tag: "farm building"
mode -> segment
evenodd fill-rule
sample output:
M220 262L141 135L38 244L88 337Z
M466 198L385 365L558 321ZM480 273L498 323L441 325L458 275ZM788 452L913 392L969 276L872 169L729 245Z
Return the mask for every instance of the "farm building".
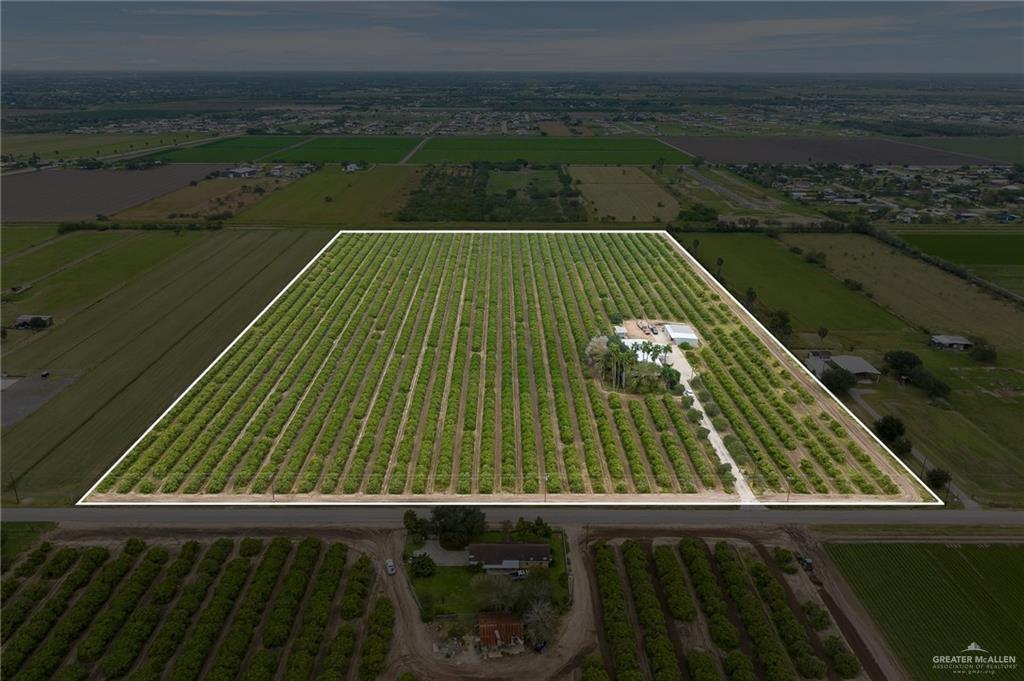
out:
M691 347L697 347L700 341L698 336L692 327L686 324L666 324L665 329L673 343L677 345L687 345Z
M861 382L868 381L877 382L881 374L879 370L861 357L852 355L831 355L827 352L811 352L804 364L820 379L826 370L833 368L843 369L851 373Z
M488 612L478 614L477 628L480 641L481 653L504 652L522 652L525 638L525 625L522 619L513 614L505 613L493 613Z
M246 165L242 165L236 167L230 168L224 171L227 177L238 178L243 178L254 177L258 175L260 171L258 167Z
M18 316L15 321L14 328L18 329L39 328L49 327L53 325L53 318L49 315L39 315L28 314Z
M965 337L952 335L933 335L930 340L930 345L939 349L962 350L968 350L975 344Z
M625 327L620 325L615 325L614 330L615 334L618 338L623 339L626 337L627 331Z
M512 571L526 568L549 565L551 560L551 550L549 544L515 543L484 543L480 544L471 544L467 547L469 563L481 565L485 571L492 572Z

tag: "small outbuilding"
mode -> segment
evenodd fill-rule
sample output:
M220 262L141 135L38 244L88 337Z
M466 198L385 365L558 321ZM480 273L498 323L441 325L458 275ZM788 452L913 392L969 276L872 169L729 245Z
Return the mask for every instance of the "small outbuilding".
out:
M618 338L623 339L626 337L627 331L625 327L626 326L616 325L614 329L615 334Z
M550 565L552 556L550 545L533 543L480 543L467 546L468 559L471 564L479 564L486 572L511 572L516 570L542 566L546 567Z
M930 340L930 345L940 349L957 350L959 351L968 350L975 344L965 337L953 335L933 335Z
M512 613L500 613L484 612L477 615L477 627L480 644L481 652L485 653L512 652L522 652L525 640L525 624L522 619Z
M53 317L49 315L41 315L28 314L18 316L15 321L14 328L19 329L37 329L49 327L53 325Z
M700 341L698 336L693 328L686 324L666 324L664 328L672 342L677 345L686 345L692 347L697 347Z

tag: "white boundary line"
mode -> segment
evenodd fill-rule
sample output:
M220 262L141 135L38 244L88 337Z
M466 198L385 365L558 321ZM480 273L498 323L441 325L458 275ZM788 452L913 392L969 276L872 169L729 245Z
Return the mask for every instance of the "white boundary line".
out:
M158 507L249 506L372 506L395 507L450 505L503 506L643 507L662 506L678 510L690 508L731 507L763 508L770 507L902 507L945 506L940 498L861 421L839 400L765 327L666 230L650 229L522 229L516 230L482 229L389 229L354 229L338 231L140 436L123 453L75 504L81 506L154 506ZM633 502L628 498L603 501L575 501L558 499L545 503L541 499L521 500L489 500L474 496L451 495L442 499L383 500L255 501L90 501L86 500L103 481L156 426L238 342L255 324L335 242L341 235L356 234L419 235L430 234L463 234L477 234L653 234L665 237L679 249L688 263L703 272L710 281L713 290L717 289L735 303L745 313L746 318L767 334L779 348L824 390L828 399L834 400L856 424L864 428L884 451L890 455L918 484L932 496L933 501L793 501L787 502L759 501L755 502L731 501L659 501L656 495L640 495L648 498Z

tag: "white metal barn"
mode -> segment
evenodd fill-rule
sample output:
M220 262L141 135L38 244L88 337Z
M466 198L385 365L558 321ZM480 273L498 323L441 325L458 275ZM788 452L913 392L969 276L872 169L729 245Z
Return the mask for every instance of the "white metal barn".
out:
M692 347L697 347L700 341L698 336L691 326L684 324L666 324L665 329L673 343L677 345L688 345Z

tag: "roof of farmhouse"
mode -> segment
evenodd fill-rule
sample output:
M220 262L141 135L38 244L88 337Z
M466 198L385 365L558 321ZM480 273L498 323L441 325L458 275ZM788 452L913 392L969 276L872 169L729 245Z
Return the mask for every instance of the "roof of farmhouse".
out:
M879 370L862 358L858 356L848 355L835 355L830 357L830 361L835 365L854 374L863 374L880 375Z

